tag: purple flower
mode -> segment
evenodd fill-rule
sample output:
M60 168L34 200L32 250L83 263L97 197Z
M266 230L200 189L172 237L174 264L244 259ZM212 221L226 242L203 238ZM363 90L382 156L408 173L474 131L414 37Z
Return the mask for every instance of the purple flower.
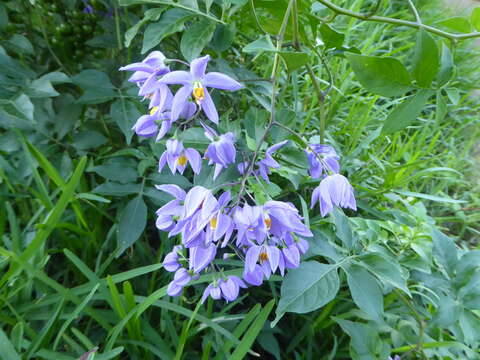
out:
M328 145L312 144L305 151L310 165L309 172L312 178L320 178L324 172L328 174L329 172L338 173L340 169L340 166L338 162L339 158L334 148Z
M246 288L247 286L243 280L236 276L232 275L227 277L226 279L221 279L216 282L208 285L204 292L201 301L203 304L210 295L214 300L218 300L222 297L228 302L235 301L238 297L240 288Z
M213 178L215 180L218 176L223 168L227 168L229 164L235 163L236 154L236 150L234 145L235 137L233 133L231 132L218 136L218 134L211 128L202 123L205 130L205 135L211 142L208 147L205 153L205 159L209 159L209 164L215 164L215 170Z
M164 231L168 231L172 230L175 224L174 218L180 216L183 210L183 206L179 203L184 200L186 195L184 190L176 185L171 184L169 185L157 185L156 188L162 191L166 192L175 197L175 199L169 202L156 211L157 216L156 225L158 229Z
M88 0L83 0L83 2L85 6L83 10L84 13L89 14L93 14L95 11L91 4L90 4Z
M224 74L216 72L205 73L210 56L206 56L199 58L193 60L190 65L190 72L184 71L174 71L167 74L161 78L160 83L165 84L178 84L182 86L175 95L172 106L171 119L175 121L191 95L194 100L201 108L209 119L214 123L218 123L219 117L214 103L208 92L205 88L207 87L234 91L243 88L241 84Z
M157 77L165 74L170 71L164 62L166 58L160 51L153 51L141 62L137 63L133 63L120 68L121 71L134 71L133 75L130 77L128 81L136 83L140 87L138 95L150 97L158 102L158 104L165 104L172 95L170 91L166 85L162 83L159 83ZM164 107L160 105L160 111L163 112ZM178 110L180 114L185 106ZM151 107L158 106L152 103Z
M257 262L264 268L263 270L267 279L270 275L270 274L275 272L278 267L279 263L280 255L280 251L278 247L274 245L261 245L263 246L252 245L248 250L246 254L245 261L245 268L248 273L254 272L256 268Z
M304 225L297 209L292 204L279 201L267 201L264 205L265 217L268 230L274 235L279 238L284 238L286 233L293 232L300 236L309 237L314 236L308 227Z
M349 208L356 211L356 200L355 200L353 188L345 177L339 174L334 174L326 177L321 181L319 186L313 191L311 202L311 208L313 208L318 201L320 205L321 216L325 216L332 211L334 205L344 208Z
M264 180L268 183L270 183L268 175L270 174L270 169L276 169L280 167L280 165L271 155L289 142L286 140L271 146L267 149L265 154L265 158L257 162L258 169L260 174Z
M178 245L174 246L173 250L165 256L163 263L164 268L169 272L173 272L179 269L181 265L180 266L179 260L179 256L178 252L182 249L182 246Z
M170 169L173 174L178 170L181 175L184 171L188 162L191 166L195 174L199 174L201 169L201 159L200 154L196 150L192 148L184 149L183 144L179 141L175 139L168 139L166 145L166 151L162 155L159 162L159 172L161 172L164 166L168 163Z
M168 285L167 291L168 295L172 296L176 296L180 295L184 286L188 284L188 283L192 278L192 277L188 271L184 268L179 268L175 273L173 281Z
M254 241L258 244L264 243L263 242L266 237L268 229L265 221L262 207L258 206L251 206L245 203L242 208L238 207L234 214L234 219L237 231L237 245L250 245Z
M189 261L190 267L195 273L199 273L209 265L214 259L216 255L217 250L217 246L211 242L209 245L202 245L195 247L189 248L190 255L190 259Z
M263 281L264 273L262 268L260 265L256 264L253 271L249 271L246 266L243 274L243 279L248 283L251 285L257 286L261 285Z

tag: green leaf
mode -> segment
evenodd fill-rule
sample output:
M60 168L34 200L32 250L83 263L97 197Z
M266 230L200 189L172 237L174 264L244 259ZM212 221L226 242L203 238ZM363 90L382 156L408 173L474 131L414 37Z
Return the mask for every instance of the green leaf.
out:
M376 275L381 281L389 284L404 291L405 293L410 294L409 290L406 284L406 281L402 274L402 270L398 262L391 258L387 258L380 253L376 252L371 252L360 256L357 264L367 268L370 271Z
M465 203L468 202L464 200L460 200L452 199L448 197L443 197L427 194L405 191L395 190L396 193L407 196L413 197L420 198L437 202L452 203Z
M229 358L229 359L234 360L239 360L243 359L248 352L252 346L255 340L262 329L273 307L275 300L271 299L267 304L260 312L250 327L242 338L241 342L236 346L235 350Z
M333 213L332 212L334 222L336 229L336 234L337 236L347 248L351 250L355 247L356 238L353 233L351 229L348 217L344 215L344 214L340 209L335 207Z
M72 144L75 147L80 150L87 150L92 148L96 148L106 143L108 139L104 135L97 131L91 130L88 130L77 133L74 137L74 140Z
M439 22L437 23L440 25L447 27L447 28L456 32L463 33L468 33L470 32L472 27L470 23L469 19L468 19L464 17L453 17L446 19Z
M411 82L409 73L403 64L395 58L385 57L365 56L352 53L344 53L360 83L368 90L376 94L388 97L401 95L411 89Z
M8 40L8 44L10 48L11 47L17 52L21 54L33 55L35 53L34 48L30 41L24 36L19 34L13 34L11 38Z
M54 97L59 95L59 94L53 87L51 82L47 79L42 77L33 81L29 86L28 91L28 95L33 98Z
M453 274L458 261L458 254L456 246L453 240L438 230L434 227L432 227L431 234L433 242L433 253L435 258L445 269L449 274Z
M83 95L78 100L79 103L86 104L96 104L106 102L117 96L117 93L115 88L108 77L106 73L97 70L87 69L89 70L84 70L72 78L73 82L84 90Z
M272 52L276 51L276 49L268 35L263 35L265 36L262 36L256 40L246 45L242 50L243 52L248 53L253 53L268 52Z
M446 84L452 77L454 69L454 62L452 54L448 46L443 42L442 47L440 62L440 66L437 78L438 86L440 87Z
M353 360L380 360L387 359L390 354L390 349L388 345L381 340L377 330L373 326L366 324L351 321L338 318L333 318L351 338L351 344L350 355Z
M424 30L417 33L415 53L413 62L414 66L413 73L414 77L417 81L417 85L421 87L429 87L436 76L438 72L440 63L439 52L436 42L430 34Z
M141 194L130 201L123 210L120 216L118 228L118 234L117 236L119 251L116 256L119 257L125 250L136 242L145 229L147 217L147 208Z
M125 32L125 39L124 43L125 47L129 47L133 39L137 34L140 29L146 22L151 21L151 20L156 21L165 10L166 8L164 7L162 8L156 8L145 11L143 19L139 21Z
M159 21L155 23L149 24L145 31L141 53L143 54L157 45L166 37L170 35L183 30L185 22L194 16L192 12L184 9L174 8L168 10L164 13L162 15Z
M124 158L118 158L104 165L94 167L90 170L107 179L116 181L123 184L135 182L138 177L137 169L131 165L136 163L135 162L131 162Z
M1 352L0 357L4 360L21 360L20 356L17 352L5 333L4 333L2 329L0 329L0 346Z
M415 95L404 101L393 110L388 116L382 128L382 132L387 133L392 133L404 129L416 120L424 108L428 100L434 92L431 90L423 89L418 91Z
M322 23L319 30L320 30L321 37L324 44L327 49L334 48L341 48L343 44L345 39L345 35L335 30L329 25L326 23Z
M235 27L231 24L226 25L218 24L215 30L210 46L212 48L216 51L221 52L225 51L230 48L235 36L236 31Z
M21 94L12 101L8 100L4 102L4 110L13 116L33 122L34 120L34 106L29 97L25 94ZM0 106L3 105L0 98Z
M315 261L307 261L301 263L298 268L289 270L282 284L280 300L276 310L276 317L272 324L272 328L277 323L286 312L305 313L315 310L323 306L332 300L336 295L339 289L339 280L336 265L322 264Z
M121 98L112 103L110 110L110 114L111 118L115 121L121 130L125 137L128 146L130 145L132 137L134 132L132 128L138 118L142 115L133 102L125 99Z
M383 304L383 295L377 280L365 269L357 265L352 265L347 270L347 281L353 300L358 307L366 313L374 320L378 322L382 321L383 311L384 313Z
M190 61L198 57L202 52L205 47L211 40L216 27L214 22L204 18L187 28L183 33L180 45L180 49L182 53L186 60Z
M476 31L480 31L480 7L478 7L474 9L471 14L471 22Z
M118 196L124 196L132 194L138 194L141 189L141 184L121 184L113 182L107 182L98 186L92 190L92 192L103 195Z
M307 64L309 60L309 56L307 53L301 52L291 52L283 51L278 53L280 54L286 65L289 72L292 72L302 67Z

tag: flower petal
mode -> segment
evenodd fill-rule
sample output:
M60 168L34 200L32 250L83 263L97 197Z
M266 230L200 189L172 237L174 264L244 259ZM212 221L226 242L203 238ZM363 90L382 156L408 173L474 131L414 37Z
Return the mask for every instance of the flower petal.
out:
M224 74L217 72L211 72L204 75L203 85L207 87L211 87L224 90L228 90L233 91L241 89L243 87L240 83L228 76Z
M161 83L165 84L174 85L173 84L188 85L192 83L193 79L190 73L186 71L174 71L169 73L168 73L162 77L159 81Z
M205 96L204 98L201 102L200 104L206 116L213 122L217 124L218 124L219 118L215 105L208 91L203 92Z
M201 168L202 162L201 157L198 151L192 148L189 148L185 150L185 152L186 156L195 174L199 174L201 170Z
M206 55L206 56L195 59L191 61L190 68L191 76L192 76L194 80L198 80L202 79L205 74L206 68L208 63L210 59L210 55Z
M175 95L173 99L171 113L171 119L172 121L176 121L179 117L181 113L188 104L188 98L190 95L192 91L191 85L187 85L180 88Z

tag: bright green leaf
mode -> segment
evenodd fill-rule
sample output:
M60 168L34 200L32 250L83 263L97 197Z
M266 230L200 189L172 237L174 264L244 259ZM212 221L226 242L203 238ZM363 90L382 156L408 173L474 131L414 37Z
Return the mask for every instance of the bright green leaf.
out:
M209 43L212 38L215 28L215 23L207 19L201 19L201 20L188 27L183 34L180 45L180 49L183 55L188 62L200 56L205 46Z
M469 19L468 19L464 17L453 17L446 19L439 22L437 23L445 27L456 32L463 33L468 33L470 32L472 27L470 23Z
M407 70L401 62L394 58L386 57L365 56L352 53L346 53L345 55L348 60L360 83L368 90L376 94L388 97L401 95L411 88L410 76Z
M382 131L385 133L392 133L401 130L405 128L415 121L425 107L428 100L434 92L431 90L419 90L415 95L404 101L391 112L385 121Z
M345 37L345 35L335 30L329 25L327 23L323 23L320 27L320 32L322 40L325 45L326 49L333 48L341 48L343 44Z
M471 22L476 31L480 31L480 7L478 7L474 9L471 14Z
M258 39L248 44L243 48L243 52L248 53L270 52L272 52L276 51L276 49L268 35L263 35L265 36L262 36Z
M130 201L129 202L122 212L119 219L117 239L118 241L119 252L117 253L117 257L121 255L125 250L136 242L145 229L147 218L147 208L141 194Z
M439 52L436 42L428 32L423 30L418 32L417 36L415 53L413 62L414 66L413 73L414 77L417 81L417 85L421 87L429 87L432 82L438 73L440 61Z

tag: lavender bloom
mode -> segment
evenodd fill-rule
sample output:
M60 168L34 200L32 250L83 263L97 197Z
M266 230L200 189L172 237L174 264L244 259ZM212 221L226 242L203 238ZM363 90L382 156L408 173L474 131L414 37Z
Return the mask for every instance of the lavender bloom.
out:
M306 152L309 164L310 165L309 172L312 178L319 178L322 176L323 172L327 173L331 172L338 173L340 169L340 166L338 162L339 158L334 148L328 145L314 144L308 147L305 151Z
M258 244L264 243L263 242L266 237L268 229L264 218L262 208L259 206L251 206L247 204L244 204L243 208L237 208L234 214L234 219L237 231L237 245L251 245L253 240Z
M180 295L184 286L188 284L188 283L192 278L192 277L188 271L184 268L179 268L175 273L173 281L170 283L167 289L167 292L169 296L176 296Z
M228 302L234 301L238 297L240 288L246 288L247 286L244 281L236 276L228 276L225 280L223 279L217 280L219 281L208 285L204 292L201 301L203 304L210 295L215 301L222 297Z
M300 236L309 237L313 236L312 232L302 223L302 219L299 214L297 209L291 204L279 201L268 201L264 204L265 216L266 220L265 220L268 230L274 235L280 238L284 238L287 233L294 232Z
M270 174L270 169L276 169L280 167L280 165L271 155L289 142L286 140L271 146L268 148L265 154L265 158L257 162L258 169L260 174L264 180L268 183L270 183L268 175Z
M264 245L262 246L252 245L248 250L246 254L245 261L245 268L248 273L251 273L255 271L257 262L259 262L267 278L271 275L270 274L275 272L279 265L280 251L275 245Z
M184 149L183 144L179 141L175 139L168 139L166 145L166 151L162 155L159 162L159 172L161 172L163 168L167 163L173 175L178 170L180 174L183 174L188 161L189 162L195 174L200 173L201 167L201 159L200 154L196 150L192 148Z
M181 266L179 262L179 256L178 252L182 249L182 246L178 245L174 246L173 250L165 256L163 263L164 268L169 272L173 272L179 269Z
M231 132L218 136L218 134L211 128L201 123L205 130L205 135L212 143L208 147L205 153L205 158L209 160L209 164L215 164L215 170L213 178L215 180L218 176L223 168L227 168L229 164L235 163L236 152L235 145L234 147L235 138L234 134Z
M206 246L202 246L193 247L189 249L190 255L189 264L190 262L190 267L195 273L199 273L211 263L214 259L216 255L217 249L216 245L211 243Z
M243 274L243 279L249 284L254 286L258 286L262 284L264 275L264 271L260 265L256 264L253 271L249 271L246 266Z
M395 355L392 359L391 355L388 359L389 360L401 360L401 357L399 355Z
M209 119L214 123L218 123L219 117L214 103L208 92L205 88L207 87L233 91L241 89L242 85L228 76L224 74L216 72L205 73L210 56L206 56L199 58L193 60L190 65L190 72L184 71L174 71L167 74L161 78L160 83L169 85L176 84L182 85L175 95L172 106L171 121L178 119L180 113L191 95L194 100L201 108Z
M150 96L157 99L158 103L164 104L172 94L166 85L158 82L157 77L165 74L170 71L164 62L166 58L160 51L153 51L141 62L137 63L133 63L120 68L121 71L135 71L128 81L133 82L140 86L139 95L144 96ZM185 106L183 106L179 109L179 113L182 111ZM160 111L164 111L164 108L160 106Z
M313 208L318 201L320 205L321 216L325 216L332 211L334 205L344 208L349 208L356 211L356 200L355 200L353 188L345 177L339 174L334 174L328 176L321 181L319 186L313 191L311 202L311 208Z
M185 191L176 185L171 184L169 185L157 185L156 188L162 191L166 192L175 197L175 199L169 202L159 209L157 210L156 214L157 216L156 225L158 229L164 231L168 231L172 230L175 224L174 222L174 218L179 216L183 210L183 206L180 205L180 201L184 200L186 195Z
M95 11L91 4L90 4L88 0L83 0L83 2L85 6L83 10L84 13L89 14L93 14Z

